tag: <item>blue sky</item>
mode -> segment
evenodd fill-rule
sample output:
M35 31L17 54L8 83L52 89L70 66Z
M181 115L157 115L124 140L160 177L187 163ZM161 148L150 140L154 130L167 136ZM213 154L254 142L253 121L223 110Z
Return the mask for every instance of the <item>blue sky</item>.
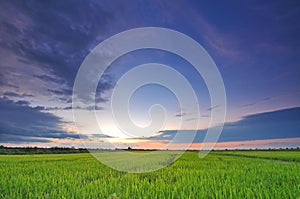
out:
M71 107L72 90L76 74L82 62L89 52L102 41L117 33L134 28L151 26L169 28L184 33L200 43L214 60L223 78L227 97L227 114L225 128L218 142L241 142L245 141L266 140L287 139L282 141L280 147L291 146L299 146L300 96L300 35L300 3L296 1L217 1L95 1L2 1L0 5L0 143L5 145L36 146L82 146L73 119ZM97 114L101 122L105 123L106 136L122 146L127 146L126 141L118 139L112 136L116 130L106 119L111 93L118 79L129 70L140 64L156 62L171 66L185 76L196 91L201 112L200 135L208 126L211 110L208 91L202 78L186 61L171 53L148 49L129 53L121 57L111 65L105 77L101 79L97 91ZM166 107L169 122L156 137L145 141L144 145L132 141L136 147L147 147L147 143L154 140L167 143L171 138L170 132L176 130L179 119L192 122L195 118L192 105L181 111L178 102L172 93L163 87L153 85L141 88L133 96L130 102L132 117L140 126L149 123L148 110L152 104L159 103ZM97 128L87 120L83 125L87 134L97 134ZM81 134L83 139L92 140L96 138ZM195 143L202 142L197 134ZM83 115L89 110L81 110ZM267 148L274 145L266 143Z

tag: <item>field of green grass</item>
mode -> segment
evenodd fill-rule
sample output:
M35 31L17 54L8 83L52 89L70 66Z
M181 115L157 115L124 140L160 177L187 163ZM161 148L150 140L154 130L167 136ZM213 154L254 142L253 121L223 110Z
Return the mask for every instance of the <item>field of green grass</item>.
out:
M241 157L255 158L264 159L283 161L289 161L296 162L300 163L300 152L298 151L223 151L218 155L225 155Z
M158 171L138 174L121 172L114 170L100 163L89 154L55 154L33 155L0 155L0 198L52 198L56 199L65 198L179 198L274 198L300 198L300 151L274 151L268 152L254 151L220 152L216 151L199 160L197 152L187 152L173 164Z

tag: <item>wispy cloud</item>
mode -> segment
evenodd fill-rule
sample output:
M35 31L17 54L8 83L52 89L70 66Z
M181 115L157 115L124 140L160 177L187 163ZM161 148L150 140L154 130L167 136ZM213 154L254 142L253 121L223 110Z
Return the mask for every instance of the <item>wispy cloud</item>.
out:
M278 95L274 95L269 97L265 97L258 100L254 102L245 104L240 107L251 107L256 105L259 104L272 100L274 100L274 99L286 96L295 95L300 93L300 90L296 90L294 91L282 93Z
M14 92L8 91L9 92L4 92L3 95L5 97L20 98L29 97L33 97L35 96L31 94L27 94L25 93L19 94Z
M178 113L174 116L177 117L183 117L187 115L187 113L183 112L182 113Z
M95 106L79 107L80 106L71 107L73 106L59 107L44 107L38 106L41 110L50 111L65 110L89 110L87 111L96 110L103 110L104 108L100 106L95 105Z
M212 111L213 109L217 109L219 106L220 105L217 105L207 108L208 111Z

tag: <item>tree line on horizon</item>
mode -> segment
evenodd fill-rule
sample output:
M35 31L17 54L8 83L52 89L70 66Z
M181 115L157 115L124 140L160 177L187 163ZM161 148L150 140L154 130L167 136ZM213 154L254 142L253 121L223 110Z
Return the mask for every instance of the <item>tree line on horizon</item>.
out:
M88 149L84 148L66 147L57 147L59 146L47 148L39 147L7 147L3 145L0 145L0 154L8 154L6 155L13 154L59 154L80 153L87 153L91 150L110 150L108 149ZM211 150L214 151L271 151L290 150L288 151L300 150L299 146L294 148L278 148L258 149L259 148L251 149L253 148L246 149L220 149ZM128 149L114 149L116 150L120 150L141 151L153 151L153 149L149 150L145 149L134 149L130 147L126 148ZM199 151L197 150L187 150L190 151Z

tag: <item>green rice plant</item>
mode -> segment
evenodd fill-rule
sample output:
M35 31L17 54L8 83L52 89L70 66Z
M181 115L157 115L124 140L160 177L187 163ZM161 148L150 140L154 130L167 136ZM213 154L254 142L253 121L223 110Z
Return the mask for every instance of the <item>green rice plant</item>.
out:
M285 157L296 159L299 157L299 152L283 151L275 151L266 155L263 153L241 152L248 157L229 155L225 155L232 152L213 152L202 159L198 159L198 152L186 152L175 162L169 166L153 172L143 173L131 173L121 172L110 168L101 163L89 154L72 154L16 155L0 155L0 198L65 198L69 199L76 198L121 198L203 198L300 198L300 166L299 162L291 161L281 161L280 158ZM265 159L255 158L260 155L263 157L272 157L272 159ZM151 167L151 160L148 162Z

